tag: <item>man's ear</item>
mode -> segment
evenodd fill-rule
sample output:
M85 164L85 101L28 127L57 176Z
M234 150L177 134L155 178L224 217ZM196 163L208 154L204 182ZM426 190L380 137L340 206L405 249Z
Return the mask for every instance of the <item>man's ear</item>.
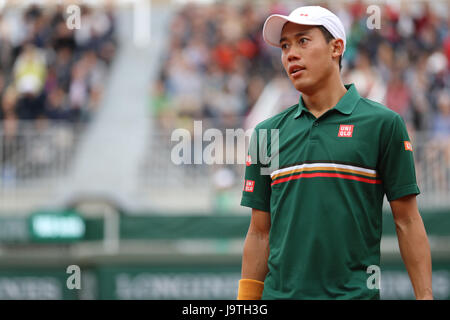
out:
M332 42L332 57L335 58L341 56L342 56L344 49L344 43L342 39L333 39Z

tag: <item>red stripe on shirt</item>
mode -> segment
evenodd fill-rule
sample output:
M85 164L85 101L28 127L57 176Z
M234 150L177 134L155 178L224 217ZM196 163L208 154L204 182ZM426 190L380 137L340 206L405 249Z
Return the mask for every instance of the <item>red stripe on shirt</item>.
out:
M279 179L274 181L271 185L273 185L284 182L297 179L304 178L325 177L332 177L344 179L353 180L364 182L372 184L380 184L382 180L376 180L359 177L358 176L346 175L335 173L302 173L302 174L290 176L285 178Z

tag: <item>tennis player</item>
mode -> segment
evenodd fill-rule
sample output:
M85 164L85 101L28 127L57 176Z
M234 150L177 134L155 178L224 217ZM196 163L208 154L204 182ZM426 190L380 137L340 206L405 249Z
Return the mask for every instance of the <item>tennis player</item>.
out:
M346 34L339 17L319 5L296 8L289 16L273 15L266 20L262 35L268 44L281 48L281 59L284 69L294 86L301 94L299 103L258 124L252 137L253 145L260 146L258 131L278 129L278 151L271 150L270 139L263 139L270 156L278 155L279 166L268 175L263 173L265 165L252 153L247 162L244 188L241 205L252 208L252 216L243 251L241 279L237 299L380 299L379 282L374 284L372 272L379 270L383 199L385 194L393 213L401 255L409 275L416 299L432 299L431 255L426 233L415 198L420 193L416 180L412 146L403 120L397 113L380 104L361 97L353 84L344 84L340 76L341 60L346 48Z

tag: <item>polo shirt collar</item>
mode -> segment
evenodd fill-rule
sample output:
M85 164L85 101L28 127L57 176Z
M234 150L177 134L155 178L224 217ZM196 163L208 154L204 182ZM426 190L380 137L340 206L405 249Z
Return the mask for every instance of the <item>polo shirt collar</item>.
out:
M361 97L357 91L353 83L351 84L344 85L347 91L343 97L339 101L334 108L335 109L343 114L348 115L352 113L357 103ZM294 116L296 118L300 117L304 112L310 112L306 107L303 102L302 96L300 96L298 109Z

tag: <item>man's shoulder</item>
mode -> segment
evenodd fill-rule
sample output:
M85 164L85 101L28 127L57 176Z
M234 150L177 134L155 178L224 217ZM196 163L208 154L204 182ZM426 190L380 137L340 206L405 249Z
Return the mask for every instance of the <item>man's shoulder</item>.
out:
M367 98L361 98L358 108L359 113L365 113L369 116L375 120L392 122L395 119L401 116L396 112L384 105L378 102L371 100Z
M295 104L280 112L272 116L271 117L260 122L255 126L255 129L279 129L285 121L286 119L293 118L298 109L298 104Z

